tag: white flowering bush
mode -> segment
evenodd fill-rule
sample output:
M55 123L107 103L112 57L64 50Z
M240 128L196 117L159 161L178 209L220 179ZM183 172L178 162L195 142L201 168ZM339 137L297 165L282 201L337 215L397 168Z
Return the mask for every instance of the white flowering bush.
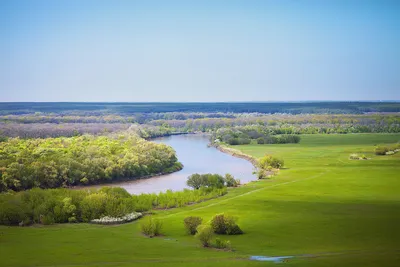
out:
M94 219L90 221L91 223L96 224L110 225L111 224L121 224L133 221L141 217L142 217L142 213L135 212L124 215L123 217L112 217L106 216L99 219Z
M354 154L350 154L350 155L349 159L352 160L367 160L368 158L364 155Z

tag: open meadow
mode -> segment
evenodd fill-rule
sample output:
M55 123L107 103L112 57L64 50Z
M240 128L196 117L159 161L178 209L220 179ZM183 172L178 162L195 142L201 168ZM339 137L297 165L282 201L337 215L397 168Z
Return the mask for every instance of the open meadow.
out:
M296 256L283 264L289 266L398 266L400 259L400 154L378 156L374 154L374 145L394 143L400 141L400 134L328 134L322 135L302 135L300 143L296 144L241 145L234 148L258 158L267 153L284 159L285 167L273 178L254 182L238 188L229 189L229 193L222 197L186 207L167 210L153 210L163 224L163 236L150 238L141 234L139 226L141 220L118 226L104 226L89 224L61 224L48 226L14 227L0 226L0 250L1 266L152 266L156 263L163 266L271 266L276 263L249 261L249 256ZM203 248L195 238L186 234L182 220L190 215L203 217L204 221L209 221L215 214L223 212L236 216L244 235L221 237L231 240L233 251L225 251ZM365 154L370 160L348 160L351 153Z

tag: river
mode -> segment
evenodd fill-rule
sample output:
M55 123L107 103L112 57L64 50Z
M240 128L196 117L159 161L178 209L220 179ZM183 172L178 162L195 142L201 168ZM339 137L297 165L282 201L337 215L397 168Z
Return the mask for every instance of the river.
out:
M253 172L254 166L248 161L241 158L237 158L222 152L213 147L208 147L208 136L200 134L189 134L187 135L176 135L158 138L152 140L153 142L166 144L174 148L177 154L178 159L184 166L182 170L169 174L150 178L110 184L106 186L116 186L124 188L131 194L150 193L156 193L168 190L178 191L187 188L186 183L187 177L194 173L215 173L223 175L230 172L236 179L240 179L243 184L257 179Z

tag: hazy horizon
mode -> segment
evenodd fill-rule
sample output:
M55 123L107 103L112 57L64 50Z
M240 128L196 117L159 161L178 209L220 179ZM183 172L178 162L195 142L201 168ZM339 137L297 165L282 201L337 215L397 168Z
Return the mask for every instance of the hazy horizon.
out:
M258 102L391 101L398 102L400 96L400 1L359 1L355 0L319 1L305 0L261 1L257 0L241 1L132 1L42 1L6 1L0 1L0 102Z

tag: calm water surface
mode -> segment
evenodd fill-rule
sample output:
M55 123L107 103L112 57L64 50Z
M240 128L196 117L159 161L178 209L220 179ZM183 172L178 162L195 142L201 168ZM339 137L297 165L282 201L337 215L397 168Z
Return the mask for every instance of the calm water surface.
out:
M168 190L178 191L187 188L186 183L187 177L194 173L215 173L223 175L227 173L232 174L235 178L240 179L242 183L257 180L256 176L252 174L253 170L253 165L246 160L223 153L213 147L207 147L208 143L208 136L195 134L193 135L178 135L154 139L153 142L166 144L174 148L177 154L178 159L184 166L183 170L170 174L144 179L113 184L109 186L116 186L125 188L130 194L151 193L155 193Z

